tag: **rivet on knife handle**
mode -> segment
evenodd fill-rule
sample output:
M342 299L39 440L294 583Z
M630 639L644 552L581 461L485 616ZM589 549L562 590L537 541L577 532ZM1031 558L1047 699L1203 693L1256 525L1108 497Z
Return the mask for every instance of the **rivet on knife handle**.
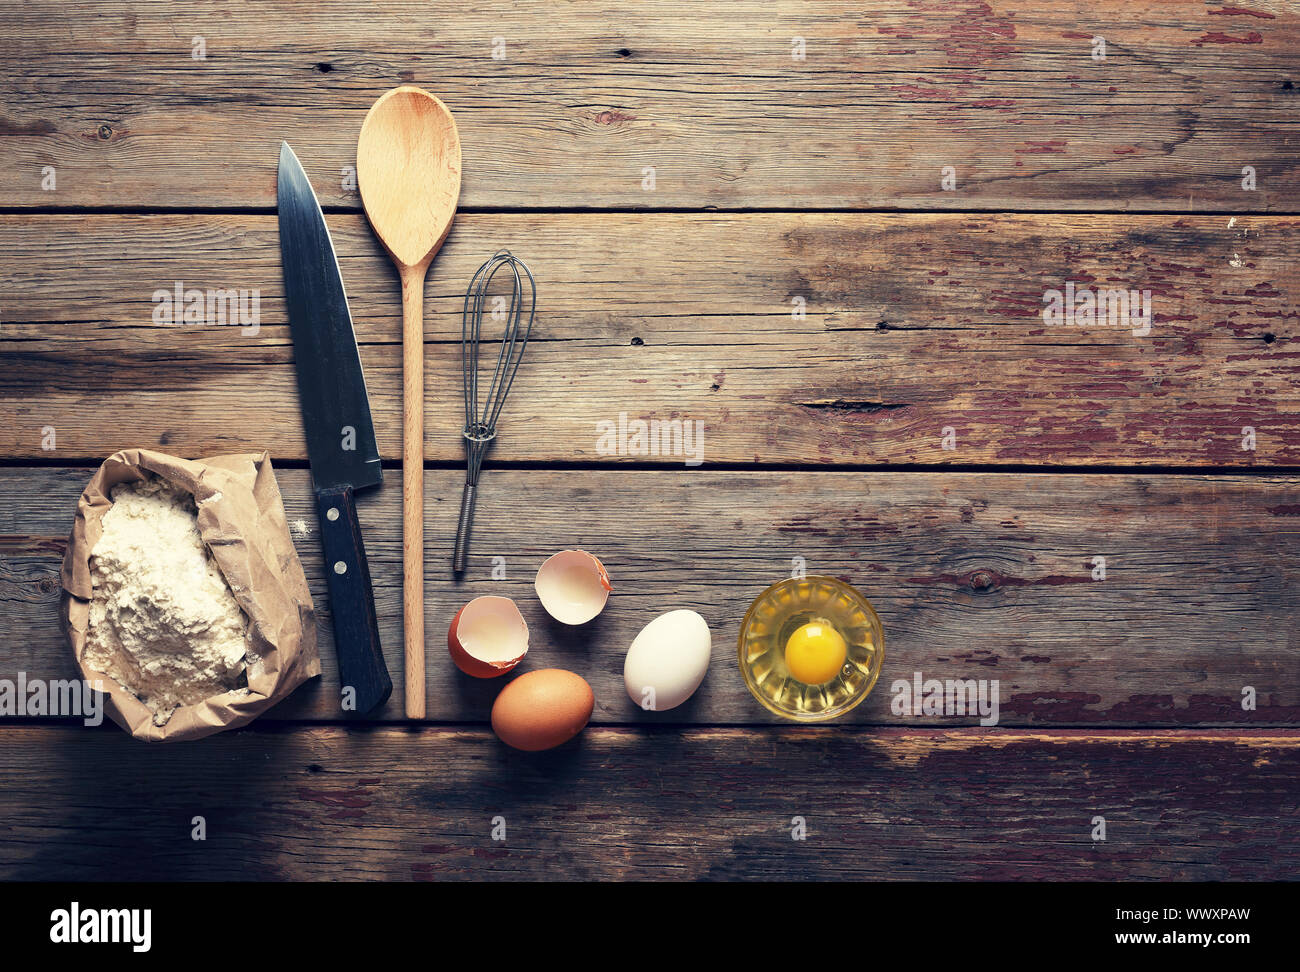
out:
M392 682L384 661L378 628L370 573L351 488L345 486L322 489L316 495L322 542L342 691L351 694L356 713L366 713L383 703L391 694Z

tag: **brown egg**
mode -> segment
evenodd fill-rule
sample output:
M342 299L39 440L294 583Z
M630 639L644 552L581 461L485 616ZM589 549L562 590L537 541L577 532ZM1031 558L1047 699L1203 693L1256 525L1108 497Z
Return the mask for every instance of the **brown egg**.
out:
M505 686L495 701L491 716L493 730L504 743L520 750L539 751L559 746L576 736L586 725L594 708L594 694L590 686L583 678L571 672L558 669L543 669L523 674Z

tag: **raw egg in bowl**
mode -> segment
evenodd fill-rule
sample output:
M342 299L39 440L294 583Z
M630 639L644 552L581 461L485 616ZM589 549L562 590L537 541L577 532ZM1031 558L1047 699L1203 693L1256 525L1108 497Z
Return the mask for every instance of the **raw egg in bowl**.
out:
M813 576L780 581L760 594L752 603L742 623L738 644L739 664L747 686L758 701L775 714L797 721L824 721L844 714L862 701L875 685L883 664L884 640L882 624L868 600L849 585L831 577Z

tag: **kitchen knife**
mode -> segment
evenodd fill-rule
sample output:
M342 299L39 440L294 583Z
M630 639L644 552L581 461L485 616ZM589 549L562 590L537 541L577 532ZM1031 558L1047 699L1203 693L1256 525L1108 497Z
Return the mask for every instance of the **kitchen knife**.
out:
M354 503L354 491L381 483L382 471L354 329L333 245L317 200L303 168L287 143L282 142L277 179L278 220L286 305L293 344L296 375L318 515L345 709L364 713L385 702L393 685L382 655L369 569Z

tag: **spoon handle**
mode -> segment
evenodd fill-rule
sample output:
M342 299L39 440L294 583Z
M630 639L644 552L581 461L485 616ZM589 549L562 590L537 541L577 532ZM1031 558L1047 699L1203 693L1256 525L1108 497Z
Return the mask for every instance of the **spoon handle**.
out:
M423 424L423 293L426 265L403 268L401 272L403 308L403 587L405 659L405 711L408 719L424 719L426 712L423 565L423 481L424 477Z

